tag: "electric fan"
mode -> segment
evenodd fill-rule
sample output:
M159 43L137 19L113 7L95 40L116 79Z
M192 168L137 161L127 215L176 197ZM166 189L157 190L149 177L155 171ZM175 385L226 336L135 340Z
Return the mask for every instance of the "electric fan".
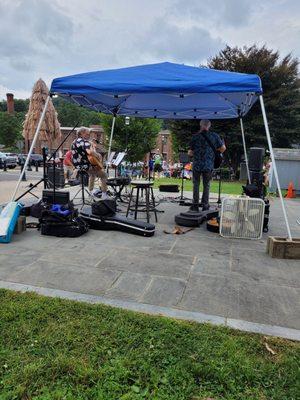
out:
M261 239L262 234L265 204L263 200L258 198L252 198L245 196L239 196L241 197L233 198L229 197L223 199L222 203L220 223L220 235L224 237L231 238L254 239Z

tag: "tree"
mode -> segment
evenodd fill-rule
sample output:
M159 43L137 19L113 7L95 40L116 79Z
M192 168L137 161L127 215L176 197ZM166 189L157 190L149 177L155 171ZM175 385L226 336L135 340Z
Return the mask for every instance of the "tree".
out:
M300 105L300 98L298 72L298 59L294 58L289 54L281 59L279 53L264 46L260 47L253 45L253 46L240 48L228 46L213 58L208 61L208 68L238 72L258 74L262 81L265 105L271 134L274 147L290 147L294 143L298 143L300 139L299 115ZM240 129L239 120L224 120L222 121L212 121L214 130L224 135L227 147L227 156L231 162L232 166L236 169L240 162L243 151ZM263 122L259 102L257 102L244 119L247 148L254 146L267 146ZM188 142L191 132L195 125L195 121L173 121L171 130L180 142ZM182 133L186 128L186 136Z
M61 125L62 126L66 126L73 127L79 120L79 126L89 126L93 124L100 124L100 113L95 111L84 108L72 103L70 103L60 98L54 98L53 103L55 107L58 114L58 119Z
M114 134L113 149L117 151L124 151L127 147L127 160L131 162L135 162L143 160L143 157L154 148L157 135L161 128L162 124L161 120L152 119L130 118L130 124L125 126L125 118L119 115L116 119ZM107 136L110 136L112 121L112 116L101 114L101 123Z
M22 138L21 132L22 130L22 124L18 116L9 114L6 112L0 112L0 143L5 145L5 147L12 147L16 144L17 140L23 139Z

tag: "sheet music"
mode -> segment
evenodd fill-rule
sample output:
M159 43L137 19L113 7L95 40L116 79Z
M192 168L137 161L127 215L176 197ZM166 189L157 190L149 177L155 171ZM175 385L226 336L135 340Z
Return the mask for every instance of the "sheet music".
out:
M119 165L122 161L124 158L126 154L125 152L119 152L115 159L114 161L113 159L112 165L117 166L115 167L119 166Z
M110 154L110 156L108 160L107 161L108 164L111 164L114 157L116 153L117 152L112 151Z

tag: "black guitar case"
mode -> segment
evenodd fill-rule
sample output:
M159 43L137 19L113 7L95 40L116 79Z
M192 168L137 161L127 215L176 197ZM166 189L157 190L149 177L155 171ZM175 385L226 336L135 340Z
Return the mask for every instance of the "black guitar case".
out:
M127 218L123 216L116 214L109 216L101 216L93 214L91 206L85 204L80 211L80 215L88 224L91 229L100 230L116 230L129 233L135 234L140 236L149 237L153 236L155 232L155 225L145 222Z
M218 216L220 210L216 209L212 209L210 210L198 212L193 212L179 213L181 214L175 216L175 223L178 225L188 227L197 227L199 226L205 221Z

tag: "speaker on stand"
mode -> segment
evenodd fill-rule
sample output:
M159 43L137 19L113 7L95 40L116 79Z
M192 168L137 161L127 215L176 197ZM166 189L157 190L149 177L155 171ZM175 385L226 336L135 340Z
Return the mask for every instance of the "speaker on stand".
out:
M243 186L243 190L246 195L250 197L263 199L265 203L265 210L263 228L263 232L268 232L269 215L270 209L270 205L269 201L266 197L266 188L264 184L264 175L263 168L265 152L265 148L251 147L249 153L248 165L251 183L247 180L247 185Z
M265 150L264 148L252 147L251 146L249 153L249 157L248 161L249 171L262 172L263 168L263 164L264 160Z

